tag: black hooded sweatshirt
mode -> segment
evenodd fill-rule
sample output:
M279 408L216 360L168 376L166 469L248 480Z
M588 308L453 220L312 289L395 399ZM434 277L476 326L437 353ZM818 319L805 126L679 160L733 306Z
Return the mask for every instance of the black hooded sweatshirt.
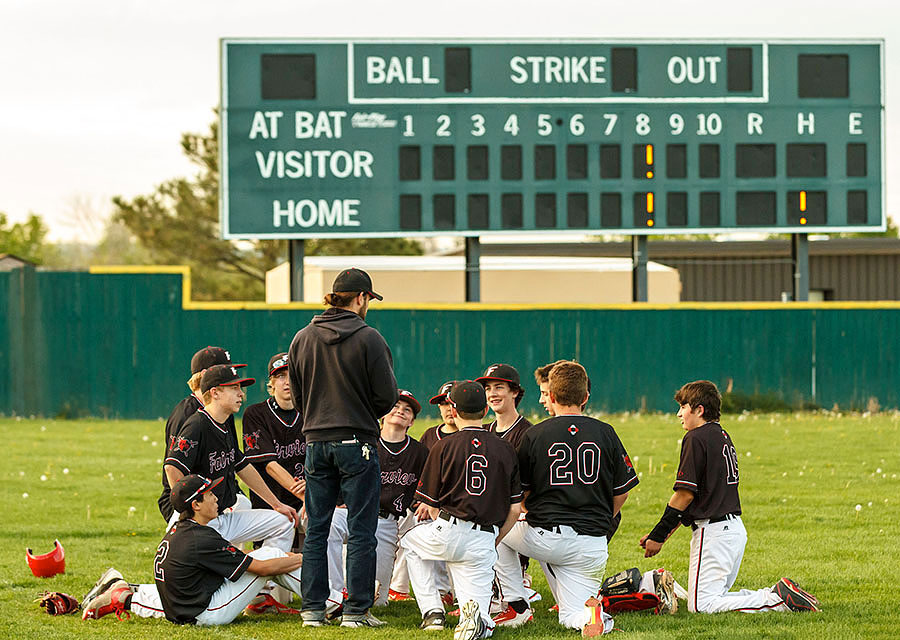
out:
M295 405L301 412L303 423L302 431L307 442L344 440L354 438L375 445L379 434L379 419L390 411L399 398L390 349L379 332L365 323L359 315L346 309L330 307L296 334L289 349L289 378Z

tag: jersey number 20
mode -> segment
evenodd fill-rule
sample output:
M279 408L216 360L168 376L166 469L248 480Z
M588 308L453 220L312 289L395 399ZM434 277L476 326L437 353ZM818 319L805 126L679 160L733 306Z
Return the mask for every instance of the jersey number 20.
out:
M600 447L596 443L590 442L583 442L579 444L574 454L569 444L562 442L555 442L548 449L548 455L552 460L550 467L550 484L555 486L562 485L572 485L576 476L581 484L590 485L595 483L599 477L601 453Z

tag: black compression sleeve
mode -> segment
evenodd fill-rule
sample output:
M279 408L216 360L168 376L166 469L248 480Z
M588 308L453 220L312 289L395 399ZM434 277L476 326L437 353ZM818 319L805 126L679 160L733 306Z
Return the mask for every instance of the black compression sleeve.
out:
M649 539L659 543L664 543L668 536L680 525L685 512L677 509L667 504L663 515L660 520L648 536Z

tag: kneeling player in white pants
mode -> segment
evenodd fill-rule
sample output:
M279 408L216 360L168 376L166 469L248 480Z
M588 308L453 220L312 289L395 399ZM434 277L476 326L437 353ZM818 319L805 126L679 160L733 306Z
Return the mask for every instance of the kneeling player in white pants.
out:
M466 381L454 384L450 392L454 418L460 430L456 435L441 440L430 450L416 494L422 503L417 511L417 518L432 520L421 523L404 535L400 543L406 550L411 583L423 618L421 628L425 630L438 630L444 628L444 611L435 578L435 561L444 560L451 575L460 609L460 619L455 631L455 640L475 640L491 636L494 623L489 614L497 538L502 538L515 522L520 508L521 490L515 452L511 445L483 429L482 420L486 412L485 389L478 383Z
M301 554L289 554L271 546L265 546L246 555L207 525L218 513L216 495L210 491L214 482L196 475L188 475L174 485L171 496L173 505L184 515L168 532L158 548L154 564L155 584L143 584L133 588L121 579L115 581L83 604L83 619L95 619L114 612L119 618L129 611L141 617L162 617L179 624L219 625L231 622L256 595L269 575L278 584L300 595L300 568L302 561Z
M494 619L498 624L515 627L532 619L531 610L520 611L527 596L522 585L517 552L540 561L556 578L555 593L559 607L559 622L565 627L582 630L584 635L596 635L612 629L612 621L595 602L604 573L608 555L606 535L614 518L624 503L631 488L638 484L638 479L619 438L610 425L583 415L581 409L588 399L587 372L576 362L563 361L556 364L549 373L549 403L555 416L526 430L517 451L523 488L528 492L525 502L526 521L517 523L500 545L501 557L497 567L504 599L513 607Z
M737 577L747 540L747 534L740 516L738 455L729 435L719 423L721 398L715 383L703 380L686 383L674 396L679 405L678 416L686 433L682 439L681 456L672 495L658 524L640 542L647 558L658 554L664 543L681 524L692 526L687 604L689 612L710 613L729 611L753 613L768 611L818 611L818 600L787 578L782 578L774 586L755 590L730 591Z

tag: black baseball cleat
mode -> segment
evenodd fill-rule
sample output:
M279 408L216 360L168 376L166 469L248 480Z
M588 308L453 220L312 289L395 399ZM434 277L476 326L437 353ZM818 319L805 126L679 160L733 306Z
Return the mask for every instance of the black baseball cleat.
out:
M428 631L432 631L443 630L445 626L445 613L441 610L434 610L426 613L419 628Z
M820 611L819 602L813 595L805 591L789 578L783 578L773 587L776 594L781 598L791 611L801 612L808 611Z

